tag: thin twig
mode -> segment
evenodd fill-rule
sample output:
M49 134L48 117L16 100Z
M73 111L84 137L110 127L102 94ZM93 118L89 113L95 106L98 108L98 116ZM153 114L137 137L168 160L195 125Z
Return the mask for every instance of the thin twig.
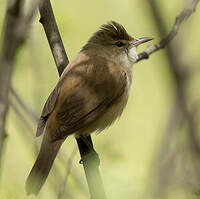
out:
M37 115L27 104L24 100L14 88L12 87L11 91L17 102L26 113L32 120L32 121L36 123L39 121L39 117L37 117ZM17 115L21 120L23 124L27 127L29 135L30 133L32 137L33 135L34 137L34 129L32 129L25 116L24 118L24 116L19 109L16 104L15 104L11 101L9 101L9 103L13 109L16 113ZM80 179L79 179L77 174L75 173L70 174L72 175L74 180L79 186L81 190L85 193L87 192L86 188L83 183L81 183ZM67 155L62 153L59 153L58 156L58 158L62 165L66 165L66 159ZM56 175L58 175L58 169L54 167ZM39 149L37 145L36 144L35 148L37 152ZM75 146L74 149L75 151Z
M146 52L150 52L150 54L166 46L167 44L166 54L169 61L169 67L174 84L175 92L176 97L175 98L177 102L174 109L174 113L170 116L168 129L167 129L166 133L171 135L176 129L177 133L182 132L181 130L177 131L177 129L184 125L187 124L187 130L188 136L187 143L193 154L199 156L200 152L200 147L198 141L198 131L194 119L193 114L188 107L189 101L188 103L187 89L187 85L190 73L186 73L183 69L183 64L181 60L180 61L180 56L176 56L179 52L178 44L169 43L177 34L180 26L182 22L190 16L194 12L199 0L192 0L188 7L184 9L176 19L175 23L171 31L168 36L164 39L152 50ZM172 164L172 160L176 154L171 154L168 158L165 158L164 166L160 164L159 172L159 177L163 178L159 180L159 192L161 192L162 186L166 186L171 182L167 181L172 177L174 173L167 174L166 165L171 168L168 172L172 171L174 172L176 169L177 163ZM161 38L163 35L165 31L166 33L166 28L165 24L162 19L160 10L155 0L149 0L149 5L155 21L157 26L157 30ZM163 146L162 150L168 150L170 144L173 140L176 144L176 148L179 139L173 137L171 140L169 136L164 138L166 144L166 139L169 139L167 145ZM157 161L160 162L163 158L163 152ZM165 156L170 153L165 151ZM162 177L160 174L161 172L165 174ZM163 184L160 182L162 181L166 182ZM182 168L185 166L183 164ZM177 117L176 119L173 117Z
M166 47L175 37L177 35L180 28L183 22L184 21L189 18L192 13L196 10L197 5L199 2L199 0L193 0L185 9L181 11L181 12L176 18L173 26L171 30L167 36L158 43L153 45L150 45L146 50L142 52L138 55L138 59L137 62L138 62L144 59L148 59L151 54L157 51ZM150 0L149 0L150 2L152 1Z
M24 134L23 132L22 136L26 135L28 136L25 136L26 140L26 141L30 141L30 136L29 136L30 134L32 138L34 135L35 130L33 128L29 123L26 118L20 110L18 106L10 100L9 103L11 107L16 114L17 116L25 127L27 128L27 133ZM74 172L70 174L74 180L79 186L82 191L86 194L87 191L85 186L82 185L82 184ZM66 161L65 160L67 156L66 154L60 154L59 153L58 158L62 165L66 165ZM53 168L55 175L57 179L61 179L61 175L59 170L57 166L54 166ZM25 105L21 107L24 111L24 107L28 106L27 105L23 100L21 96L20 97L18 93L16 93L18 97L22 100L22 104L24 104ZM35 123L35 119L32 116L32 110L29 111L31 112L26 112ZM39 149L39 147L35 141L34 148L37 153ZM68 161L73 159L74 155L73 153L72 153L69 158ZM69 175L71 171L72 170L68 168L67 171L67 175ZM68 194L70 194L70 198L74 198L73 197L68 191ZM76 147L74 147L73 151L76 151ZM53 183L52 185L53 189L55 187ZM25 111L27 111L26 109ZM70 167L70 164L69 165Z
M32 118L34 122L38 123L39 119L39 118L35 112L26 104L22 98L13 87L12 85L10 90L12 94L16 99L19 104L26 113Z
M175 48L175 46L169 45L167 50L167 54L170 64L169 66L173 76L175 82L176 93L179 104L180 110L184 117L188 123L188 126L190 134L193 138L192 138L194 142L192 147L195 147L196 152L200 153L200 148L198 145L197 140L199 140L194 138L197 134L197 130L195 126L195 123L192 116L188 108L187 100L188 101L187 97L186 88L186 81L188 78L187 76L190 74L185 74L183 70L181 70L182 68L182 63L179 58L179 56L176 56L177 52ZM150 0L149 3L153 12L155 21L157 23L160 36L162 36L163 32L164 31L161 31L166 29L164 23L161 18L159 10L156 5L157 4L153 1L155 0ZM192 0L190 4L188 5L189 7L184 9L181 13L179 20L180 22L189 17L195 9L199 0Z
M65 191L65 190L67 183L68 178L71 172L72 166L73 161L75 156L77 152L78 151L74 148L67 162L66 173L66 175L63 182L60 186L58 193L58 199L65 198L66 198Z

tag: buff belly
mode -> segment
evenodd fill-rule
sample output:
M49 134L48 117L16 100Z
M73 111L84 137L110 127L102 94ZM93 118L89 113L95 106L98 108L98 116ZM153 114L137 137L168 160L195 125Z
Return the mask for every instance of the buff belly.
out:
M75 133L75 137L86 136L94 132L100 133L98 132L100 132L111 125L122 113L125 106L126 106L128 98L128 92L129 88L127 88L123 95L118 99L108 108L104 114L100 116L100 117L85 128L82 129Z

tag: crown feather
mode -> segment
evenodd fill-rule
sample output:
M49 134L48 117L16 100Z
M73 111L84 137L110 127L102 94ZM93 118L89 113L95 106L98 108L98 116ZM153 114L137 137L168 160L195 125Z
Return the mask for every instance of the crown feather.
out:
M123 40L127 40L129 41L134 39L130 36L122 25L114 21L112 21L106 24L103 24L97 32L95 32L88 42L92 42L99 43L99 42L103 43L107 43L109 41Z

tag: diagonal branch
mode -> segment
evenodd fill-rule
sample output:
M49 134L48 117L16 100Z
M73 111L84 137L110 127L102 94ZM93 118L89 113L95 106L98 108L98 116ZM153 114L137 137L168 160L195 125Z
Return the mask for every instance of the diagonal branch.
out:
M19 104L26 113L31 117L34 122L38 123L39 119L39 118L35 112L26 104L22 98L13 87L12 85L10 89L10 90L12 94L16 99Z
M60 75L61 75L63 71L68 64L69 62L63 45L57 25L55 19L50 1L51 0L47 0L41 5L40 9L39 7L41 17L40 22L41 22L43 26L54 58L59 74ZM100 173L99 168L98 169L99 164L98 160L94 158L90 159L91 158L84 158L83 156L90 154L90 157L94 156L93 155L93 150L89 148L87 144L81 139L79 138L80 139L76 139L78 144L79 150L83 164L90 193L92 199L106 199L106 197L101 177ZM90 143L90 145L93 145L92 142L91 136L86 137Z
M188 104L190 104L187 91L188 80L190 73L186 73L183 69L183 63L178 55L179 50L177 43L169 43L177 34L180 26L182 22L186 19L194 12L199 0L192 0L188 7L183 10L177 18L172 30L168 36L161 42L160 46L165 46L168 44L166 52L167 58L169 62L168 66L170 70L173 79L175 91L176 104L173 111L174 112L171 116L169 123L169 127L166 131L166 134L173 135L176 130L178 135L181 131L177 131L178 128L187 125L187 128L186 128L188 135L187 143L193 154L199 157L200 152L200 148L198 136L198 130L193 116L193 112L189 109ZM173 172L181 168L184 168L184 164L178 163L182 166L178 169L176 163L173 164L172 159L174 159L175 154L173 150L169 156L169 146L172 142L176 142L176 146L179 139L168 136L164 138L166 144L162 146L162 153L159 157L158 163L160 163L160 157L164 160L164 164L158 164L160 165L159 172L159 185L158 189L160 194L163 187L170 184L171 186L169 179L174 177L173 173L168 173ZM162 15L155 0L149 0L149 6L156 24L159 35L162 37L164 32L166 32L166 26L162 19ZM200 175L198 168L195 175ZM195 162L191 162L192 165L195 166ZM154 52L160 49L157 47ZM177 147L179 152L181 150ZM199 167L199 160L197 166ZM184 162L186 159L184 157ZM167 170L167 165L168 167L168 172ZM162 173L165 175L160 175ZM182 134L178 136L182 136ZM168 150L167 152L164 150Z
M158 43L153 45L150 45L146 50L142 52L138 55L138 59L137 62L138 62L144 59L148 59L151 54L157 51L166 47L175 37L177 35L180 28L183 22L184 21L189 18L196 9L197 6L199 2L199 0L193 0L185 9L181 11L181 12L176 18L173 26L171 30L167 36ZM152 7L155 4L151 4ZM151 0L150 1L151 3Z
M77 152L78 151L74 148L67 162L66 173L66 175L63 182L60 186L60 189L59 190L57 199L59 199L66 198L65 193L65 188L67 184L67 182L69 175L71 172L73 160Z
M34 123L37 123L39 121L39 117L37 115L28 105L24 100L19 94L13 86L12 86L10 90L17 103L19 104L22 109L31 119ZM34 131L24 115L21 112L16 104L14 104L10 99L9 102L10 105L16 113L18 117L27 128L31 134L30 134L33 138L34 134ZM82 191L86 194L87 192L87 190L83 183L81 182L77 173L73 172L71 175L75 182L77 182L77 183ZM57 155L59 160L63 165L66 165L66 160L67 154L65 153L61 153ZM60 176L59 171L57 167L54 167L55 172L57 176ZM72 153L69 158L72 162L73 157L74 159L74 154ZM35 148L37 152L39 149L37 145L35 145ZM68 170L67 174L68 176L69 174L69 170ZM75 152L75 147L74 150ZM58 178L59 180L59 177Z
M49 44L50 47L53 55L56 66L60 76L69 62L61 37L59 32L58 27L56 23L51 4L50 5L50 0L49 0L44 1L44 2L39 9L40 13L41 16L40 21L44 28Z
M192 115L189 109L188 110L186 87L186 82L185 82L188 78L187 76L190 74L185 74L184 70L180 70L182 69L182 63L179 58L179 57L175 55L177 54L176 50L173 45L169 45L167 50L167 54L170 64L169 66L174 79L175 86L176 90L176 93L179 104L180 109L182 114L188 123L188 129L189 127L190 136L194 136L193 139L194 143L193 144L194 149L195 148L196 152L200 153L200 147L197 142L198 139L194 139L194 138L197 134L197 130L195 127L195 123L193 119ZM157 23L158 29L160 35L161 37L166 28L164 23L161 18L159 10L156 5L155 0L150 0L150 4L152 12L154 16L155 22ZM178 22L181 22L189 17L195 9L199 0L192 0L188 8L186 8L182 11L177 20L177 26L181 26L179 24Z
M30 24L34 15L39 2L39 0L35 1L31 1L32 5L28 11L28 15L26 16L24 15L23 10L24 0L15 0L13 1L9 0L8 2L6 14L4 22L4 27L3 38L0 55L0 112L0 168L3 162L1 162L3 153L5 137L6 137L5 126L6 128L6 117L8 110L9 103L8 100L8 94L10 87L11 80L14 63L16 54L19 48L22 46L26 39Z

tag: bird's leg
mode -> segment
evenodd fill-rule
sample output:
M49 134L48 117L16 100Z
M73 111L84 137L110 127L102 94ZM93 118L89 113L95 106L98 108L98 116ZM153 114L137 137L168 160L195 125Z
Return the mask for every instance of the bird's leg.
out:
M95 162L97 162L98 166L100 163L100 161L98 153L97 153L93 147L93 146L89 139L87 138L89 137L81 136L80 137L80 138L88 148L88 151L84 154L82 156L80 161L78 162L81 164L83 164L84 160L91 160Z

